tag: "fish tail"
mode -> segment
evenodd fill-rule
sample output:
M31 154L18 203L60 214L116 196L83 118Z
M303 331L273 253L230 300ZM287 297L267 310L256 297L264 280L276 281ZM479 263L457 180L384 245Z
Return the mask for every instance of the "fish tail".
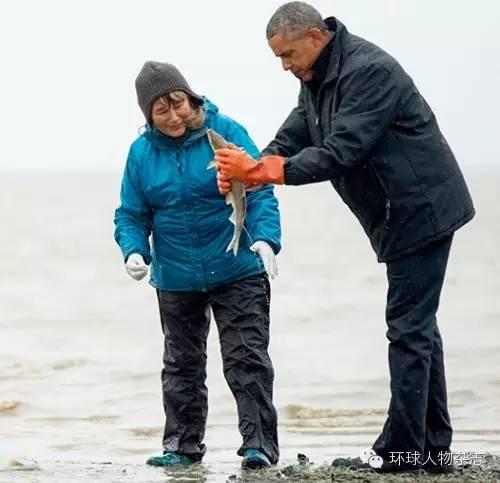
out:
M236 256L239 248L239 236L235 235L237 234L235 233L232 238L226 250L226 252L233 251L234 256Z

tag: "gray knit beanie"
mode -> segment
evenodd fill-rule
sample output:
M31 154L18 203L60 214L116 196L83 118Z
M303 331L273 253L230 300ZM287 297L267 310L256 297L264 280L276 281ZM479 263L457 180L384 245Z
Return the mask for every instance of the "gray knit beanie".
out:
M152 61L147 61L144 65L136 78L135 83L138 101L140 107L147 121L150 123L151 107L155 100L161 96L166 95L173 91L180 90L184 91L201 104L203 103L202 97L194 93L191 89L185 78L175 66L171 64Z

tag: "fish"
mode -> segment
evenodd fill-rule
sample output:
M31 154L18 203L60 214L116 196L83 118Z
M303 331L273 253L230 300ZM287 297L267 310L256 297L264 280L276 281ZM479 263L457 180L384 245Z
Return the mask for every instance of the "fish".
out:
M231 204L233 210L229 220L234 226L234 230L232 239L227 247L226 252L232 251L235 257L238 252L241 233L244 228L247 206L245 184L235 179L231 179L231 191L225 194L226 204ZM222 136L212 129L208 129L206 133L211 147L214 153L216 149L226 148L230 145ZM207 169L215 168L217 162L214 160L208 164Z

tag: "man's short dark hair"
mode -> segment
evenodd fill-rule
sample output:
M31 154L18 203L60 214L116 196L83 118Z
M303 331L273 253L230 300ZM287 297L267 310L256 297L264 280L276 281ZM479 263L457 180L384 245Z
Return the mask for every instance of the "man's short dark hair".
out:
M294 39L302 37L310 28L315 27L324 32L328 30L328 28L319 12L312 6L304 2L295 1L286 3L279 7L269 21L266 30L266 36L268 40L281 32L287 39Z

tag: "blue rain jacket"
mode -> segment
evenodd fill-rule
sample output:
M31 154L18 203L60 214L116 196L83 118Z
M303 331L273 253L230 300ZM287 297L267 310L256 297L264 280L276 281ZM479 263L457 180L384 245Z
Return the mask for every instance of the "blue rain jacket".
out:
M257 240L266 241L277 254L280 249L281 232L278 205L271 185L247 193L247 212L245 224L247 232L243 229L237 256L226 250L233 234L234 226L229 220L232 210L218 190L216 180L216 169L206 169L214 154L206 135L207 128L215 130L228 141L244 149L254 158L259 158L259 151L243 127L230 118L220 113L215 105L206 99L203 108L207 111L203 128L188 131L182 141L176 141L153 129L148 129L131 145L121 185L121 204L115 213L115 239L121 248L125 262L131 253L140 253L151 267L150 283L157 289L168 291L207 291L219 285L264 272L261 258L248 247Z

